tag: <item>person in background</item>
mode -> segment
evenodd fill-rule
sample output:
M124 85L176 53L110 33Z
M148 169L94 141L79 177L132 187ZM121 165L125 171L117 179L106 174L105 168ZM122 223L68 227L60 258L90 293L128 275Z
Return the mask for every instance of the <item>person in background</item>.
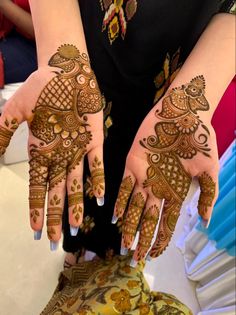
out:
M25 81L30 74L37 69L36 47L35 46L33 25L28 0L0 0L0 86L2 89L4 84L20 82Z

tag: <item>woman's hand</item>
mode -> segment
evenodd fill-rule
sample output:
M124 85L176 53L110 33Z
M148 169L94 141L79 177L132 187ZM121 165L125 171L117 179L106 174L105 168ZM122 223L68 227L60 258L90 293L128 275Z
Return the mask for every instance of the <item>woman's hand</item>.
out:
M91 68L86 54L81 54L74 45L62 45L49 61L49 67L43 67L31 75L23 85L6 104L0 120L0 155L3 154L10 141L11 137L18 126L22 121L27 120L29 127L29 159L30 190L29 197L31 226L35 232L35 239L40 237L43 226L45 197L48 188L47 229L48 237L52 242L52 249L56 246L55 242L59 240L61 233L61 221L66 189L68 193L69 207L69 218L72 234L76 234L78 226L82 223L83 213L83 159L87 153L93 184L93 190L99 204L102 204L105 189L103 163L103 123L102 100L95 76Z
M212 209L218 193L218 159L215 134L210 124L210 119L208 115L209 105L204 95L205 89L205 81L202 75L193 79L188 83L172 90L156 105L143 122L136 136L127 158L123 180L121 184L114 212L113 223L124 216L123 221L122 247L121 253L125 254L132 246L138 227L140 231L139 241L135 251L133 265L139 260L144 258L147 253L153 258L159 256L167 247L175 228L182 204L188 192L193 176L198 178L201 192L198 205L199 214L206 223L211 218ZM157 224L159 224L157 236L155 241L150 249L151 244ZM162 201L164 204L161 212Z

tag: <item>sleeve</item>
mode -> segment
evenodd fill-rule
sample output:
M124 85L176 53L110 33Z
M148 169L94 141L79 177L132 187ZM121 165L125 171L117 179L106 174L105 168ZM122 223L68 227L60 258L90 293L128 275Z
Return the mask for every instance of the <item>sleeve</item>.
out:
M221 0L220 3L220 5L219 12L224 13L236 14L236 1L234 0Z

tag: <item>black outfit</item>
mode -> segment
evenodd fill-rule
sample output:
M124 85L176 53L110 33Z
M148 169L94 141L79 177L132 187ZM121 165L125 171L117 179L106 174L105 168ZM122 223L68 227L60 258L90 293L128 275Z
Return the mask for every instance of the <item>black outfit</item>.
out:
M106 181L105 206L101 207L97 206L95 198L91 198L87 195L84 199L84 222L78 233L77 237L70 237L67 215L67 204L64 213L64 250L68 252L75 252L83 247L96 253L103 258L109 249L119 252L121 236L119 227L112 225L111 220L118 191L124 171L126 157L140 124L151 109L156 95L156 100L162 96L172 81L178 70L194 47L198 39L213 16L220 11L229 12L235 1L201 0L164 0L116 0L79 0L89 55L101 90L105 97L107 106L105 121L105 126L113 125L109 128L105 127L107 134L104 146L104 157ZM89 173L86 165L85 170L85 182ZM126 21L126 31L122 27ZM88 181L85 190L89 191ZM116 4L116 10L112 10Z

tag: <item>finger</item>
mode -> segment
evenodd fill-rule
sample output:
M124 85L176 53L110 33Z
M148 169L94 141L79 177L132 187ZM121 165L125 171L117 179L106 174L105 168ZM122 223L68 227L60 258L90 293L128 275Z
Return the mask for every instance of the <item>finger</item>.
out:
M120 187L118 195L115 206L114 215L113 213L112 223L115 224L118 220L118 219L122 217L124 213L128 203L128 201L130 197L134 187L136 181L134 176L129 172L125 171L125 173L122 181Z
M7 148L14 133L18 127L19 125L16 118L8 118L1 116L0 119L0 156L4 154Z
M122 228L122 233L121 254L124 254L123 255L127 254L127 250L131 248L135 238L140 220L143 212L146 200L147 197L145 192L140 190L141 189L136 188L134 191L130 201L128 209L126 214L125 217Z
M170 241L172 236L175 229L176 224L180 214L180 210L182 205L182 203L173 198L169 199L171 200L165 200L161 213L159 225L156 239L148 255L148 261L149 259L159 257L167 247Z
M100 207L104 205L105 185L104 162L103 164L103 148L101 147L96 147L96 148L89 152L88 155L89 168L90 170L92 183L92 187L94 195L97 199L97 203Z
M47 188L48 170L47 165L47 161L41 156L37 155L36 151L32 151L32 154L30 158L29 165L29 173L30 177L29 182L30 183L29 188L29 199L30 217L30 221L31 227L34 231L34 239L38 241L41 237L42 230L44 222L44 213L45 199Z
M213 209L213 207L218 195L218 177L214 174L212 174L212 176L208 173L207 172L203 172L198 178L200 189L200 194L198 202L198 210L199 214L202 218L202 224L207 228L209 225L211 216Z
M55 181L56 167L52 166L49 171L49 189L48 196L47 219L47 231L48 239L50 240L50 244L51 250L57 250L58 242L61 237L62 223L62 216L64 205L65 196L66 190L66 172L64 171L63 177L60 173L61 178L62 178L60 182L54 185Z
M78 166L77 166L68 174L67 179L68 204L69 208L69 221L71 234L72 236L76 236L78 231L78 227L79 227L83 220L83 214L84 210L83 201L83 179L82 181L83 175L83 159Z
M133 260L137 262L145 258L146 255L151 245L159 218L161 201L155 200L148 200L146 206L146 207L143 218L141 223L139 240L133 256Z

